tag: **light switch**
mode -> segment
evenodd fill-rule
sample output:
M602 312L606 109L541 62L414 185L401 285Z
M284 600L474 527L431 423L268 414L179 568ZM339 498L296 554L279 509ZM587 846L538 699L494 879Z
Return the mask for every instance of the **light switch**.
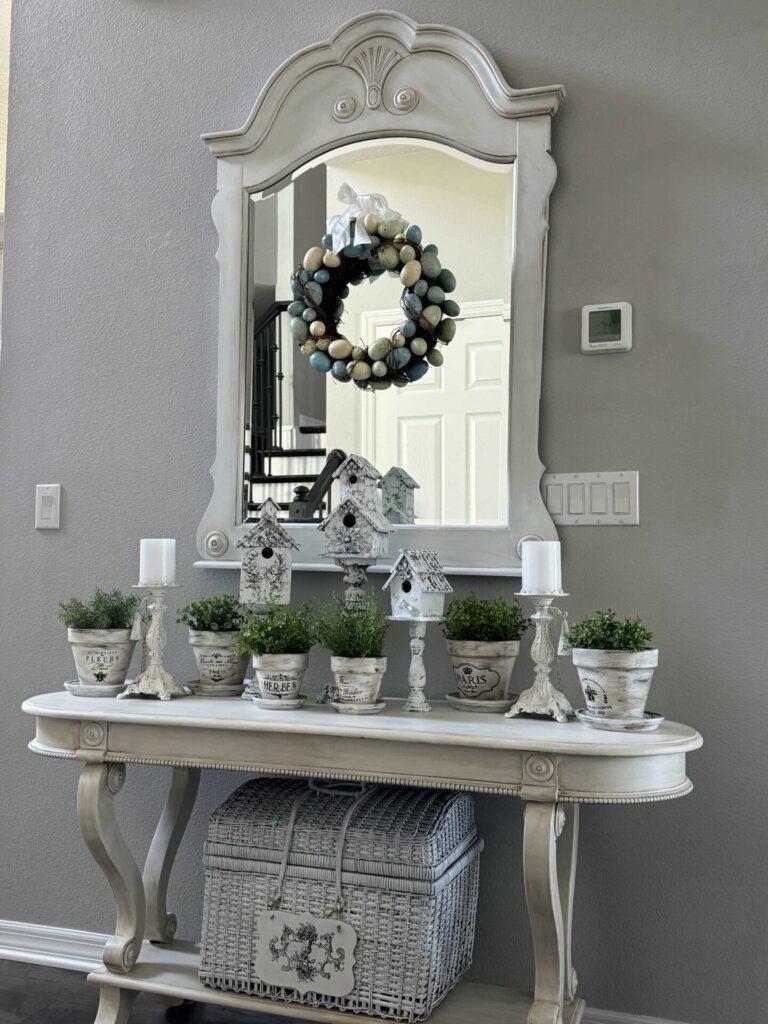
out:
M542 479L543 492L547 507L556 525L571 526L639 525L639 474L635 471L545 474Z
M60 529L60 495L61 489L59 484L38 484L36 488L35 511L35 529Z

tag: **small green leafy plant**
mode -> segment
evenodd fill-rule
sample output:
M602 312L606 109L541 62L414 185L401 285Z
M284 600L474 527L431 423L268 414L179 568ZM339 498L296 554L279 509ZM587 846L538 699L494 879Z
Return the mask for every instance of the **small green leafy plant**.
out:
M468 597L451 601L447 610L444 621L444 632L447 639L454 641L499 642L519 640L530 624L518 602L510 604L500 599L478 599L473 592Z
M570 647L584 649L609 650L637 652L647 648L649 642L654 637L639 617L629 618L622 620L617 619L616 613L609 607L606 611L597 611L592 618L586 618L580 623L570 629L567 638Z
M130 629L139 600L135 595L123 595L119 590L108 592L98 587L89 601L85 602L78 598L73 597L59 605L59 619L67 628L81 630Z
M277 605L269 605L264 613L251 613L247 618L242 628L236 649L241 654L263 655L302 654L308 653L315 643L314 617L312 610L308 604L303 604L295 609Z
M243 615L239 604L233 596L226 594L218 596L202 599L186 606L179 611L177 621L186 625L194 631L227 632L238 632L243 624Z
M360 605L347 606L339 597L335 597L331 603L324 608L317 620L316 635L319 643L337 657L352 658L379 658L383 656L383 648L388 626L387 616L379 609L375 595L371 593L366 602Z

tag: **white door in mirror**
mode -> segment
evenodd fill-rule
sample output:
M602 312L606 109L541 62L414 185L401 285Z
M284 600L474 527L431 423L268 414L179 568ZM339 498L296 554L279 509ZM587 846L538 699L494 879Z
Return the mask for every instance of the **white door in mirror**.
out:
M581 313L581 351L590 354L614 351L629 351L632 347L632 305L626 301L583 306Z

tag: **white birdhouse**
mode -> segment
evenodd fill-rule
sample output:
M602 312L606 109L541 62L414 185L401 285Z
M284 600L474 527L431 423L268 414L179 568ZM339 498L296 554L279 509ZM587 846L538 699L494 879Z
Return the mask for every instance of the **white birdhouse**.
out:
M350 498L354 500L362 507L373 509L378 509L377 494L377 483L381 479L381 475L375 467L362 456L351 454L334 473L334 479L339 480L340 490L340 502Z
M259 521L236 542L236 546L242 549L242 560L240 578L240 602L244 605L265 605L269 603L286 604L290 603L292 552L300 547L278 521L279 505L268 497L261 505Z
M443 615L445 595L453 591L434 552L429 550L401 550L390 575L384 584L382 589L390 591L392 617L412 620L439 618Z
M414 491L421 486L401 467L392 466L379 482L378 486L381 490L381 512L393 523L411 523L415 522L414 499Z
M324 534L325 553L336 561L343 559L360 563L367 561L372 562L386 553L388 545L388 534L392 531L392 527L386 518L377 510L362 505L352 498L347 498L339 503L318 527Z

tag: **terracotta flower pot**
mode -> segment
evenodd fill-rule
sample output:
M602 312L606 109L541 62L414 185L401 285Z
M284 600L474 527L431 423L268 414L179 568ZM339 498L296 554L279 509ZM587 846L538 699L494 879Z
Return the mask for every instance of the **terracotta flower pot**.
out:
M658 663L658 649L648 649L635 652L573 648L572 654L573 662L577 669L588 711L598 717L611 718L643 718L654 670Z
M331 656L331 667L335 681L330 690L329 696L332 701L344 704L373 705L377 703L387 663L386 657L374 658L350 658Z
M67 634L73 653L78 679L78 686L70 691L81 693L83 689L93 687L92 696L112 696L117 694L124 686L136 641L130 639L131 629L100 629L90 630L69 628Z
M460 696L466 699L487 700L502 700L509 694L512 674L520 646L520 641L508 641L492 642L447 640L447 648L452 661L455 679Z
M261 697L270 700L282 699L287 700L295 700L300 694L304 676L308 666L309 656L307 652L302 654L267 654L253 657L253 663Z
M248 654L237 654L235 647L239 635L237 631L206 631L189 629L189 640L197 664L197 682L193 684L194 692L200 695L211 696L237 696L241 693L248 663Z

